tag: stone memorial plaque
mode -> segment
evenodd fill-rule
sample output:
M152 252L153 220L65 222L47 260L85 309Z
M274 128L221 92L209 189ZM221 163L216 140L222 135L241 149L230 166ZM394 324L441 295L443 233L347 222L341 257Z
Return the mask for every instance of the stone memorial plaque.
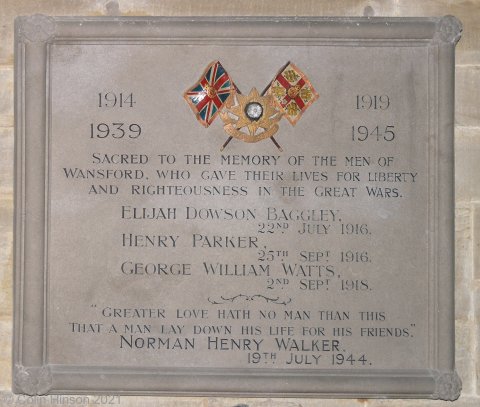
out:
M74 18L34 15L16 20L16 159L14 392L30 394L76 393L344 397L458 398L461 385L454 368L453 113L454 49L462 28L455 18Z

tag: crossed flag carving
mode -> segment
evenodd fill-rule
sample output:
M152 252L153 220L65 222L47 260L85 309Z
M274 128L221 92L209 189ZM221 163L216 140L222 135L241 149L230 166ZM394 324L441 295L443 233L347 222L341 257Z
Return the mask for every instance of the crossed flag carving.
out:
M280 151L281 148L273 136L278 130L278 122L283 116L294 126L308 107L318 99L318 94L304 73L293 63L289 62L281 69L261 94L254 87L247 96L242 94L219 61L215 61L209 64L198 81L184 93L184 97L194 113L197 119L203 126L208 127L220 115L224 123L224 130L229 136L222 149L234 138L250 143L258 142L269 137ZM241 131L245 128L249 132Z

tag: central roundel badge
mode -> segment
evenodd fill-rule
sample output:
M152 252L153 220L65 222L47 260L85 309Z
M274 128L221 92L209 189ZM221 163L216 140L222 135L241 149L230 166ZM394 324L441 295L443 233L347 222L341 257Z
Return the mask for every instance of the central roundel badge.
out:
M224 130L230 136L248 143L254 143L273 136L279 130L278 122L281 118L283 114L277 108L271 95L261 96L254 87L247 96L236 92L233 105L227 107L219 114L225 125Z
M249 119L254 120L256 121L260 119L263 113L263 109L261 105L261 104L255 102L251 102L246 105L245 113Z

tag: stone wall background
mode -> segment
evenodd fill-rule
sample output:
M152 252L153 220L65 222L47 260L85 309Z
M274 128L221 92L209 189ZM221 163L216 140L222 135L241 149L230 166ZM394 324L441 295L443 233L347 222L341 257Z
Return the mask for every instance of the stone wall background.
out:
M462 397L452 404L457 407L480 407L480 170L480 0L270 0L49 0L0 0L0 407L12 405L72 405L79 406L90 405L85 397L70 401L46 397L29 398L11 395L12 284L13 158L14 131L13 104L13 21L16 16L39 13L50 15L167 15L313 15L336 16L437 16L453 14L463 22L464 31L456 53L456 120L455 124L456 188L456 356L457 370L463 381ZM362 400L277 399L189 398L132 397L123 396L118 406L200 407L328 407L332 406L377 407L427 407L444 405L449 402L420 400Z

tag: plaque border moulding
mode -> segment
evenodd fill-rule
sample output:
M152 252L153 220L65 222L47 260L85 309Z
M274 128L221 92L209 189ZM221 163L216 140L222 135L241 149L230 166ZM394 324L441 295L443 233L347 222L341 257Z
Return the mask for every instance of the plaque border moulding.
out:
M454 116L454 49L463 29L456 17L428 18L405 18L237 17L197 17L179 18L157 17L53 17L34 15L18 17L15 22L15 217L13 387L14 392L32 395L114 393L122 394L225 395L296 397L425 398L455 400L460 396L461 382L454 367L454 220L453 133ZM421 46L428 48L429 152L429 271L429 364L420 370L283 370L279 369L159 368L52 365L48 363L47 346L48 337L47 326L47 232L49 113L49 53L51 44L62 43L97 44L126 40L131 43L182 44L260 44L293 45L298 44L352 46L358 45Z

